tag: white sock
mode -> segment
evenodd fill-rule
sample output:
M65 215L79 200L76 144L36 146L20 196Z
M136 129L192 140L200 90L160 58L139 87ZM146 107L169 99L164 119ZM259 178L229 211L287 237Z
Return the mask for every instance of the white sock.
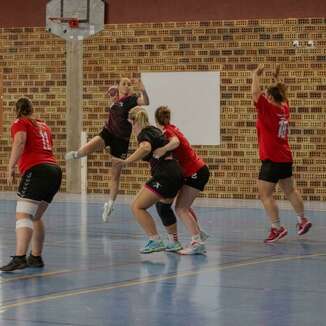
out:
M280 221L277 221L272 223L272 228L280 229L281 225L280 226Z
M159 241L160 240L160 236L157 234L149 237L150 240L154 240Z
M298 222L301 223L303 218L304 218L304 217L303 213L302 215L298 215L297 218Z

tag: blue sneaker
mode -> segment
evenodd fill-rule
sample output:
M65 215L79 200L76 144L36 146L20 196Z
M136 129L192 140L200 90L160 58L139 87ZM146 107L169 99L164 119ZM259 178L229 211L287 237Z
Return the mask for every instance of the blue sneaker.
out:
M204 243L199 243L201 242L192 241L194 242L191 242L190 246L186 247L186 248L179 251L178 252L179 254L184 255L196 255L200 254L204 255L206 252L206 248Z
M209 238L209 236L205 231L201 230L200 233L201 240L204 242L205 241Z
M183 248L180 242L178 241L169 241L165 246L165 251L170 252L177 252L181 250L182 248L183 250Z
M143 249L140 249L140 253L144 253L145 254L155 252L163 251L165 250L165 246L162 240L148 240L145 244L145 245Z

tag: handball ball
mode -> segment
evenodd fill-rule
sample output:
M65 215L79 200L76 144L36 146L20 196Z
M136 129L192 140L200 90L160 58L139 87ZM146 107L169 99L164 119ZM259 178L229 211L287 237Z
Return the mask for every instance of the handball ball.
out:
M109 96L113 97L117 95L118 93L118 88L116 87L110 87L108 91Z

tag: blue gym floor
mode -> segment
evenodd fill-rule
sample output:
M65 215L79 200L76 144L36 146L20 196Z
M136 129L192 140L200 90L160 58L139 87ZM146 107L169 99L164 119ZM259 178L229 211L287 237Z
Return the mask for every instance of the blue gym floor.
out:
M101 222L101 211L104 198L71 196L60 194L45 215L47 232L44 256L46 267L42 269L27 269L10 273L0 273L0 326L15 325L31 326L58 325L98 326L102 325L161 326L167 325L190 326L241 326L290 326L325 325L326 279L325 203L310 203L307 212L313 223L311 231L299 239L295 232L296 217L286 204L282 204L281 215L284 223L289 229L289 235L275 245L266 245L262 242L268 231L265 215L257 201L198 201L195 209L199 216L202 227L210 234L207 244L207 256L182 256L166 252L144 255L137 253L144 243L145 237L129 211L128 198L120 199L108 225ZM13 195L2 193L0 201L1 222L0 227L0 265L6 264L15 251L15 201ZM186 244L190 238L180 224L181 241ZM161 235L165 234L158 219Z

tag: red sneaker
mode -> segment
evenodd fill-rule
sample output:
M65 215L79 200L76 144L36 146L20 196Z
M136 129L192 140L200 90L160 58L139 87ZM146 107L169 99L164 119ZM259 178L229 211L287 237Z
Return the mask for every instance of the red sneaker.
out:
M298 235L302 235L308 232L312 225L312 223L306 218L302 218L301 223L297 223L297 229L298 229L297 233Z
M287 235L288 231L285 227L281 226L280 229L272 228L271 227L270 232L267 239L264 240L265 243L271 243L275 242L284 237Z

